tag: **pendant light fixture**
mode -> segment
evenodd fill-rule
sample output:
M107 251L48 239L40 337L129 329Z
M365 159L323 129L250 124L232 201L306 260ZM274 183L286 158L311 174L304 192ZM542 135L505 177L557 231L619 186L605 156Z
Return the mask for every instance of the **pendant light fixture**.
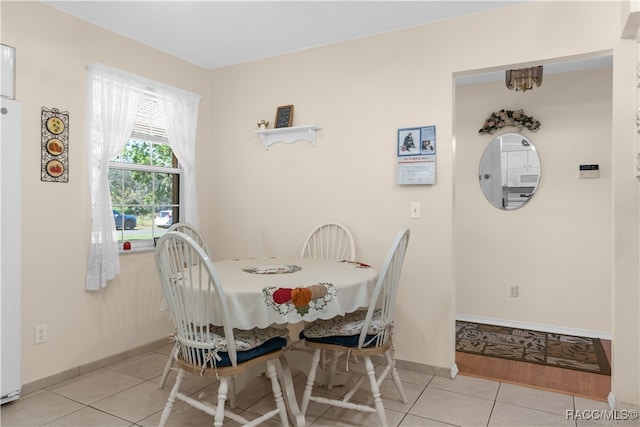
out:
M543 66L538 66L534 67L512 70L506 70L506 78L505 82L508 89L519 91L525 91L533 89L534 85L538 87L542 84L543 74Z

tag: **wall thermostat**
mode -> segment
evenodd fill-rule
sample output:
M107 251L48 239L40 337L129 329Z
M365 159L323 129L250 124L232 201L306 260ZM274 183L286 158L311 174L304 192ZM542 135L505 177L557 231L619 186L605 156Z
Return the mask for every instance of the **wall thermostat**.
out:
M580 178L599 178L599 165L597 164L582 164L580 165L579 166L579 174Z

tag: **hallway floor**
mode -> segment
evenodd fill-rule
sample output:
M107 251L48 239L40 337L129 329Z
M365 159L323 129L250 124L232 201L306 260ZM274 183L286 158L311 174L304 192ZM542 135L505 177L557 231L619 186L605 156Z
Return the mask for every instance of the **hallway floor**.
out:
M574 396L461 375L454 380L400 369L404 388L409 400L408 404L401 403L390 380L386 379L381 387L389 423L395 426L639 426L637 406L621 405L615 413L609 412L607 403ZM16 401L3 405L0 411L2 427L34 426L103 427L156 426L175 377L175 372L171 374L164 389L158 390L157 384L171 347L167 345L150 352L23 396ZM307 426L373 426L378 424L376 414L366 414L312 403L307 414ZM244 416L250 418L274 406L270 393L270 383L261 376L238 396L238 406L245 411ZM169 426L212 426L212 418L202 412L179 403L169 420ZM217 380L190 376L185 381L190 393L215 396ZM294 371L296 390L299 401L306 376ZM335 387L329 394L336 396L346 392L345 387ZM637 419L616 420L592 419L611 417L622 418L629 415ZM355 400L367 402L367 394L358 392ZM575 414L592 420L570 418L570 414ZM354 362L348 366L353 371L358 371ZM227 421L224 426L235 426L235 422ZM280 425L272 420L267 425Z

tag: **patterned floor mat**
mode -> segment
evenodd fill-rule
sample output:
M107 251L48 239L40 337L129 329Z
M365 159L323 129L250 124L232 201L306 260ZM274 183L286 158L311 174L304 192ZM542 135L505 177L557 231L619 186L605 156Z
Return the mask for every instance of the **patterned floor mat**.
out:
M546 365L607 375L611 374L610 366L600 340L596 338L581 337L493 325L482 324L463 321L456 321L456 351Z

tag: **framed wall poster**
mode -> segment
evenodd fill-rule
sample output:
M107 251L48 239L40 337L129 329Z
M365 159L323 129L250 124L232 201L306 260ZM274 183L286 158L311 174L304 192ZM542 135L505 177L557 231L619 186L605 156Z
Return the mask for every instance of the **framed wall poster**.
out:
M423 126L425 127L404 128L398 129L397 146L397 184L435 184L436 172L436 135L435 126Z
M291 127L292 123L294 105L286 105L277 107L275 123L274 127L276 128Z

